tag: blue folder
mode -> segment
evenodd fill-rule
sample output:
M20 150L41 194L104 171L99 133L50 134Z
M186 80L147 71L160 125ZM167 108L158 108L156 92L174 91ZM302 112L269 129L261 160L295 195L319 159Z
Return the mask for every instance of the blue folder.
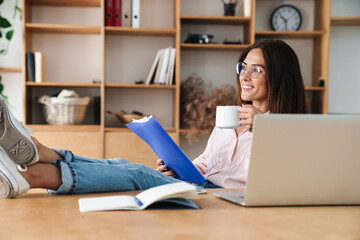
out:
M125 124L130 129L142 139L151 147L158 157L164 161L165 165L176 172L176 178L188 182L198 184L204 183L205 179L201 173L197 169L183 152L171 138L154 117L149 117L147 122L136 122Z

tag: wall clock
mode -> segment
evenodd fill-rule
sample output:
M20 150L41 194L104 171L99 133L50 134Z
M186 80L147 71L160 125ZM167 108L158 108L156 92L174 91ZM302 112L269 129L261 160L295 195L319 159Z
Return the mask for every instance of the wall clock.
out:
M271 15L270 22L272 30L281 31L296 31L300 29L302 22L302 17L301 13L299 9L292 5L285 4L276 8Z

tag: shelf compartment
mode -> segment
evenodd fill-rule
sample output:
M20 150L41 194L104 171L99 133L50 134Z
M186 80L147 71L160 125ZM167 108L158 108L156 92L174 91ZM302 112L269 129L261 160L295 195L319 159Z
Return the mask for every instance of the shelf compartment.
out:
M182 16L181 17L181 23L188 24L214 24L231 25L246 24L250 22L251 18L250 17L232 16L197 16L186 15Z
M325 87L311 86L305 86L304 89L306 91L325 91L326 89Z
M45 87L99 87L102 85L99 83L70 83L64 82L45 82L41 83L31 82L27 81L29 82L26 82L26 86L30 86Z
M360 24L360 16L348 16L346 17L331 17L331 25L334 26L359 26Z
M23 69L19 68L3 67L1 69L0 67L0 72L7 73L20 73L23 71L21 70Z
M115 127L108 127L104 129L106 133L107 132L132 132L131 130L127 128ZM170 128L166 128L165 131L168 132L175 132L175 129L171 128L170 130Z
M177 87L174 85L158 85L152 84L148 85L142 84L128 84L112 83L108 83L104 85L106 86L104 87L113 88L142 88L159 89L174 89Z
M100 26L93 26L73 25L53 24L30 23L26 23L26 30L27 30L33 33L55 33L76 34L98 34L100 35L101 30Z
M101 1L99 0L50 0L52 1L46 0L29 0L29 4L32 5L52 6L59 6L78 7L100 7L101 5Z
M250 46L250 44L238 44L240 45L232 44L201 44L185 43L181 43L180 47L184 50L188 49L195 50L243 50Z
M255 35L256 37L263 36L271 37L286 38L310 38L317 37L321 36L326 33L326 31L320 30L316 30L314 31L255 31Z
M35 131L44 131L63 132L69 131L82 132L84 131L89 132L99 132L101 129L100 125L58 125L38 124L27 124L26 126Z
M162 36L175 36L176 32L176 28L141 28L121 27L112 27L106 26L105 28L105 32L106 34L119 35L140 35L147 36L145 35Z

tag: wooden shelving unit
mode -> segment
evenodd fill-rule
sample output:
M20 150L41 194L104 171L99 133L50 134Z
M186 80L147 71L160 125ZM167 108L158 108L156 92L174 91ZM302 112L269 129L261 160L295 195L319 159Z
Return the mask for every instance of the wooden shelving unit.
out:
M93 87L97 88L101 87L101 84L97 83L68 83L62 82L64 83L58 82L41 82L43 83L29 82L27 80L26 85L27 86L45 87Z
M152 150L128 129L107 124L106 113L109 102L112 102L114 92L135 91L133 97L138 98L143 96L136 96L136 91L154 92L155 95L160 91L172 96L168 101L173 102L172 119L172 127L166 129L174 140L178 143L179 135L179 90L180 86L179 79L179 55L176 59L174 85L157 85L131 84L125 81L127 79L109 77L107 73L109 67L107 57L110 42L113 37L126 43L128 37L137 39L146 38L173 38L172 45L178 53L180 48L179 35L180 22L179 17L180 0L173 0L172 9L167 9L173 13L173 27L156 27L138 28L105 26L105 0L76 0L72 1L64 0L23 0L23 8L24 55L23 62L25 67L25 52L35 51L34 47L39 35L44 34L44 38L50 36L69 36L68 40L75 36L82 36L86 38L96 35L100 38L99 45L93 46L101 55L98 66L101 70L100 78L91 79L88 83L78 82L68 79L64 82L50 80L42 83L28 82L24 72L25 101L24 108L25 123L35 131L35 136L51 147L72 149L76 154L97 158L123 157L128 160L143 163L153 167L153 164L146 162L151 161L156 157ZM64 88L75 89L81 92L88 91L91 96L101 96L99 124L90 123L79 125L60 126L44 124L38 120L40 118L33 116L36 105L36 93L50 93ZM32 16L33 8L52 7L71 8L75 11L80 8L93 9L98 9L101 13L96 23L91 25L73 24L56 23L52 19L48 22L34 22ZM70 60L67 64L76 68L77 63ZM13 69L0 69L4 71L13 71ZM95 79L100 83L90 83ZM58 46L69 48L69 41L66 46ZM93 108L93 102L87 108ZM135 67L140 63L134 62ZM148 100L145 104L152 104ZM123 46L116 46L116 40L114 48ZM161 47L168 47L167 44Z
M112 83L108 83L104 85L106 86L104 87L113 88L135 88L152 89L176 89L176 86L174 85L156 85L150 84L152 85L138 84L126 84Z
M123 35L137 35L142 36L140 35L147 36L145 35L156 36L175 36L176 32L176 29L171 29L151 28L141 28L135 29L137 28L123 27L111 27L107 26L109 27L105 27L105 32L106 34Z
M61 148L75 148L74 152L81 155L100 158L119 157L145 163L146 158L151 162L155 157L151 149L128 130L107 123L106 111L113 100L111 93L115 97L126 92L154 92L154 96L165 94L171 95L168 100L173 107L170 113L172 125L165 129L175 141L179 144L180 133L185 133L189 130L180 129L180 80L187 76L180 76L180 56L184 53L191 54L210 51L212 55L222 51L226 54L232 51L238 53L254 43L256 37L263 38L281 38L294 40L299 39L309 39L313 41L313 49L312 59L314 66L312 73L312 83L305 87L306 92L312 96L311 104L313 113L327 113L328 71L328 59L330 19L332 26L349 25L360 25L360 17L330 17L330 0L316 0L314 6L314 29L291 32L280 32L255 29L255 19L257 14L264 14L256 11L259 0L251 0L250 16L218 16L202 14L181 14L181 0L171 0L173 8L167 10L172 13L173 26L167 27L154 26L137 28L105 26L105 1L101 0L23 0L23 24L24 40L23 47L24 51L23 66L25 66L25 52L33 51L34 41L33 35L59 35L91 37L95 36L100 39L99 45L94 46L100 53L99 66L101 73L99 83L86 83L73 81L65 82L49 82L39 83L29 82L24 79L25 97L24 111L25 122L35 130L38 137L47 141L50 146ZM177 50L174 80L174 85L149 85L133 84L119 73L119 77L109 76L109 52L122 47L127 51L126 47L117 45L120 40L122 45L133 39L142 39L144 38L156 41L160 39L171 39L171 45ZM46 91L50 89L60 89L66 87L80 89L84 91L91 91L92 96L101 96L101 103L100 124L91 123L78 126L52 126L32 121L32 109L36 91ZM101 12L96 24L91 25L35 22L32 21L32 6L43 7L96 8ZM215 43L207 44L181 43L181 32L186 26L193 26L200 28L204 25L209 26L238 28L244 32L241 45ZM0 72L21 72L21 69L2 68ZM318 87L318 81L320 77L324 79L325 87ZM123 99L118 104L126 104L127 99ZM121 66L121 62L117 62L113 67ZM62 143L66 137L70 138L68 142ZM143 104L149 104L147 98ZM129 151L136 148L136 153ZM141 56L141 52L134 53ZM66 63L73 64L76 69L76 63Z
M273 38L310 38L319 37L326 33L324 30L316 30L314 31L255 31L255 35L257 36Z
M331 25L334 26L359 26L360 24L360 16L345 16L343 17L331 17Z
M101 28L96 26L82 26L70 25L50 24L42 24L30 23L26 23L25 28L26 26L26 30L32 33L49 33L70 34L100 34L100 32Z
M248 23L252 22L250 17L234 16L198 16L182 15L181 18L181 23L184 24L212 24L227 25L225 24L232 25L236 25Z
M22 71L22 69L20 68L11 68L7 67L5 68L0 68L0 72L7 73L21 73Z
M242 50L247 48L251 44L241 44L237 45L233 44L201 44L185 43L181 43L181 49L186 50L186 49L197 50L229 50L227 51L236 50Z

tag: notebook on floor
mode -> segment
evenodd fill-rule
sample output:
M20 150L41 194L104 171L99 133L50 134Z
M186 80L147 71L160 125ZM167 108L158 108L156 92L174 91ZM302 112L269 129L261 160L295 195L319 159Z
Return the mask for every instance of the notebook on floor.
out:
M247 185L245 192L231 191L214 192L215 195L230 201L246 206L276 206L299 205L353 205L360 204L360 116L352 115L326 115L272 114L270 115L259 115L255 117L253 143L251 154Z

